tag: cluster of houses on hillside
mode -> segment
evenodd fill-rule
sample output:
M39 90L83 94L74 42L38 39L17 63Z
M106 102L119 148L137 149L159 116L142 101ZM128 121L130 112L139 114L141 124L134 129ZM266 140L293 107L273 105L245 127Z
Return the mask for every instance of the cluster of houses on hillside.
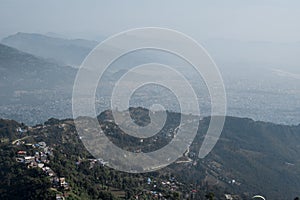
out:
M54 155L53 154L53 148L50 147L46 145L46 143L42 141L37 143L31 144L32 143L27 143L23 140L17 140L12 142L13 145L20 146L26 146L28 150L28 146L30 151L23 150L18 150L16 154L16 161L20 163L24 163L28 168L40 168L50 179L51 184L52 182L52 187L58 189L65 191L70 189L69 185L66 181L64 177L58 177L56 173L50 168L48 164L50 163L49 157ZM57 195L57 199L63 199L65 198L61 195ZM21 129L17 129L18 133Z
M36 167L43 168L45 164L49 163L48 155L49 156L53 155L52 154L52 148L48 147L45 142L41 142L34 144L25 144L25 142L24 141L20 142L20 141L15 144L18 145L23 144L27 146L31 146L34 149L36 149L34 155L28 155L29 153L25 151L21 150L17 152L17 154L16 161L18 162L25 163L26 164L28 168L32 168Z
M48 164L49 162L48 156L51 156L52 154L52 148L48 147L45 142L41 142L34 144L27 144L23 141L19 141L15 144L18 145L19 145L23 144L27 146L31 146L35 151L34 155L29 155L28 151L20 150L17 153L16 161L22 163L26 164L28 168L34 168L36 167L43 168L45 164Z
M23 144L27 146L31 146L35 151L34 155L29 155L29 152L27 152L23 150L18 151L17 154L16 161L19 162L24 163L26 164L28 168L32 168L36 167L43 168L45 164L48 164L49 162L48 156L51 156L52 154L52 148L48 147L45 142L41 142L34 144L27 144L23 141L19 141L15 144L18 145L18 146Z

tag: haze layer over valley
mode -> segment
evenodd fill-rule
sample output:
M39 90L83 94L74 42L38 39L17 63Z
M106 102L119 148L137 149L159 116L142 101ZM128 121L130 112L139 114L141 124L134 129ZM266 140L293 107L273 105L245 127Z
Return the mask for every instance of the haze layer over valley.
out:
M18 33L2 39L0 50L0 68L3 72L0 78L2 91L7 91L1 100L0 111L1 117L14 119L31 124L40 123L51 117L62 118L72 117L71 104L72 87L78 67L91 50L96 46L99 42L83 39L68 39L38 34ZM255 120L267 121L286 124L298 124L300 120L300 77L298 51L300 54L300 43L243 42L236 40L205 40L203 45L211 55L220 69L224 82L227 94L228 108L227 113L231 116L249 117ZM113 86L118 79L131 68L138 65L151 62L159 62L178 68L192 83L197 88L196 92L199 100L202 116L210 115L210 98L205 85L201 77L195 75L187 64L173 55L148 50L129 54L113 63L110 70L106 74L99 86L96 100L98 113L110 108L110 97ZM137 91L130 102L131 106L147 106L153 103L153 99L162 99L167 102L173 98L171 93L166 91L162 88L146 87ZM179 106L169 104L167 109L179 112ZM173 79L166 76L165 79ZM151 71L147 72L151 76ZM147 99L150 95L152 99Z

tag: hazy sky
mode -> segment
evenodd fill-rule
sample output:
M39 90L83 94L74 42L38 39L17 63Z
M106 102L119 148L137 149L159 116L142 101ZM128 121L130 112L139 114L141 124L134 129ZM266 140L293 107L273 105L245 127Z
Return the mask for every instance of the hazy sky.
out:
M287 41L291 42L300 41L300 0L211 0L203 1L199 0L191 1L159 0L144 1L140 0L109 0L105 1L95 0L53 0L49 1L35 0L0 0L0 38L16 32L35 32L42 33L53 32L73 37L78 37L96 39L100 36L106 36L131 28L150 26L157 26L171 28L181 31L197 39L205 39L218 38L235 39L251 41L278 41L282 42Z

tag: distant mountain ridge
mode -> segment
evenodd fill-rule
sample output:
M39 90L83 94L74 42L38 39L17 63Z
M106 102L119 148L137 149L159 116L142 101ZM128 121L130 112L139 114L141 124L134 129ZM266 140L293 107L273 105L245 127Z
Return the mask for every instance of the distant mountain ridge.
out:
M18 49L25 52L47 59L53 60L59 64L64 65L79 66L83 60L87 55L99 42L81 39L68 39L60 38L34 33L25 33L19 32L15 34L2 39L1 43Z
M65 117L72 116L67 110L71 110L66 104L70 98L73 84L77 70L74 68L67 66L62 66L44 59L2 44L0 44L0 108L0 116L2 117L16 119L16 120L28 123L37 123L49 118L48 114L59 117L63 113L69 113L65 115Z
M1 44L0 45L0 68L1 74L0 79L0 83L2 87L18 89L48 88L48 89L53 87L51 86L60 85L62 86L68 84L68 80L71 81L75 74L76 70L71 67L65 66L61 66L57 64L18 50L14 48Z

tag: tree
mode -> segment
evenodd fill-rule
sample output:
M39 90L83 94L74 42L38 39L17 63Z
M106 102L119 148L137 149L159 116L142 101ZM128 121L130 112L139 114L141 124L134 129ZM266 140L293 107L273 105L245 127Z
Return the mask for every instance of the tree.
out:
M213 200L215 195L213 194L215 193L210 192L209 193L205 195L206 199L211 200Z

